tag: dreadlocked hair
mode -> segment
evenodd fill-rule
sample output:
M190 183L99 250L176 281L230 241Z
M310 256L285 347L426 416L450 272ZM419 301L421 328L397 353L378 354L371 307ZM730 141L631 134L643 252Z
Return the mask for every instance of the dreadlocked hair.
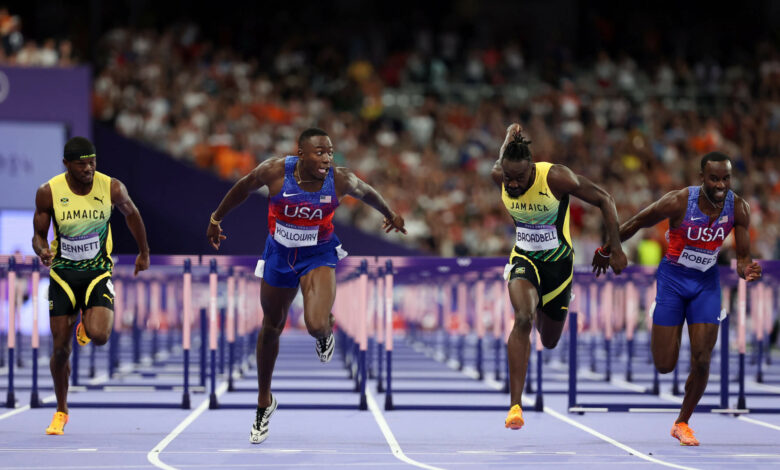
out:
M529 146L532 142L524 137L519 131L515 135L512 141L507 145L501 158L511 161L531 160L532 155Z

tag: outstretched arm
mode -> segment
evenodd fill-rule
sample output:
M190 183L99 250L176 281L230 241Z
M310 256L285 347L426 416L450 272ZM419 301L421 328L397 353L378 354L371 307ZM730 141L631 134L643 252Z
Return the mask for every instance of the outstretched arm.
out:
M348 195L360 200L372 207L384 215L385 219L383 225L383 229L388 232L393 229L397 232L407 233L404 227L404 219L389 208L386 202L380 194L372 187L360 179L350 170L344 167L340 167L336 169L336 184L338 193Z
M734 209L735 221L734 229L737 260L737 272L739 276L749 282L759 279L762 274L762 268L758 263L753 261L750 252L750 237L749 233L750 209L749 205L743 198L737 198Z
M218 250L220 245L221 241L227 238L223 233L220 223L227 214L246 200L249 195L263 186L269 184L274 176L274 171L278 171L278 163L280 159L276 158L264 161L248 174L237 181L224 197L218 207L211 215L210 221L207 230L207 238L214 249Z
M124 184L119 180L112 178L111 183L111 198L112 202L125 217L126 223L139 248L139 253L136 259L135 266L134 275L141 271L148 269L150 264L150 257L149 248L146 235L145 226L139 211L131 199Z
M34 230L34 234L32 240L32 246L34 251L39 257L42 263L46 266L51 266L53 255L50 250L47 238L53 210L53 205L51 189L48 182L38 188L35 201L36 207L33 220Z
M501 188L503 181L503 171L501 165L501 158L503 155L506 148L518 133L522 132L522 127L516 123L512 123L507 129L504 141L500 149L498 158L491 171L491 177L497 186Z
M567 167L560 165L553 165L548 174L548 184L558 199L565 194L570 194L592 205L600 208L603 216L607 231L607 241L612 253L608 260L614 272L618 274L627 266L627 260L620 243L618 218L614 200L605 190L585 177L574 173Z
M620 226L619 233L620 241L624 241L629 239L641 229L653 226L666 219L670 219L670 222L675 221L680 218L684 211L686 206L688 196L686 188L682 190L676 190L668 193L629 219ZM606 267L605 256L609 256L612 246L608 244L598 250L594 255L592 265L597 276L606 271Z

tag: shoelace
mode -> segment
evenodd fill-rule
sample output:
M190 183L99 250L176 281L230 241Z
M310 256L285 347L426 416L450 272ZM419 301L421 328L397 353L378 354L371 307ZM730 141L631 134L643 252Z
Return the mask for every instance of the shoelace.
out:
M693 430L690 427L686 426L680 426L681 431L684 436L688 438L693 438L694 436Z
M261 413L259 410L256 414L256 418L255 427L259 430L262 424L265 419L268 408L263 408Z

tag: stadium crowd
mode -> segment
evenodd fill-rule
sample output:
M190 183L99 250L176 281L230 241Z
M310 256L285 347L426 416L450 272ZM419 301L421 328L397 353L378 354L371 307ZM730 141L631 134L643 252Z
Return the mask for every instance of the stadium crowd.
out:
M465 43L456 33L416 31L412 47L397 52L374 42L342 48L292 36L266 57L248 57L204 39L195 23L181 23L160 31L113 28L101 40L94 81L93 110L96 119L113 123L117 130L228 179L237 179L266 158L294 153L296 136L304 127L317 126L329 131L336 149L335 163L348 165L380 191L405 216L410 234L397 240L437 255L506 255L514 231L488 175L509 122L522 122L536 160L562 163L606 188L615 197L622 221L670 189L698 183L699 157L718 148L731 156L735 165L733 188L751 203L754 256L762 258L780 258L780 54L775 44L761 42L750 56L725 65L713 58L660 57L640 62L625 54L612 56L602 50L595 59L578 63L564 52L540 63L526 60L521 44L510 42L499 46ZM600 213L572 200L572 226L578 263L585 263L603 236ZM665 244L663 227L634 238L628 249L634 261L653 263ZM377 233L382 225L376 212L345 201L347 208L336 213L343 221ZM724 260L734 255L731 247L724 250Z
M64 39L58 41L53 38L48 38L39 43L35 40L25 38L22 32L22 18L18 15L12 15L8 7L0 5L0 65L35 66L39 67L70 66L76 63L72 44L70 40Z

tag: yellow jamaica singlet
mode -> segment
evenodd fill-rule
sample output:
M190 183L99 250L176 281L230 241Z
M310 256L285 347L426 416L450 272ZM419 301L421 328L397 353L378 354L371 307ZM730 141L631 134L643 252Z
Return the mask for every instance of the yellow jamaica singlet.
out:
M78 271L112 270L113 262L110 256L112 249L112 240L109 222L112 210L111 191L111 177L95 171L91 192L86 195L75 195L67 184L65 172L56 176L47 182L51 189L53 201L55 238L51 243L51 249L54 254L52 268L80 270Z
M515 222L516 228L516 239L513 253L524 255L535 260L546 261L557 261L572 255L573 251L570 233L569 195L565 195L561 200L556 199L548 185L547 180L548 173L553 164L545 162L534 163L536 171L533 183L524 194L517 198L510 197L502 183L502 201Z

